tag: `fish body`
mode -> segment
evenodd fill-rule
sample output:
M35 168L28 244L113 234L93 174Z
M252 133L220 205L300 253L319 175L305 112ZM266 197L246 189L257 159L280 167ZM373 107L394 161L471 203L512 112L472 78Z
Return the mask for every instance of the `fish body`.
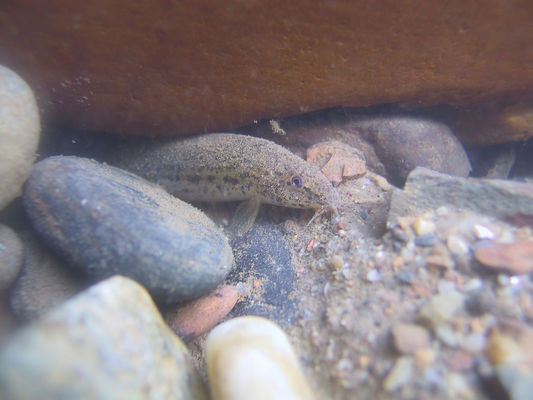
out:
M247 217L255 219L260 202L289 207L336 211L338 194L326 177L313 165L305 161L281 146L265 139L245 135L218 133L203 135L181 140L151 142L136 149L134 155L130 154L125 158L128 162L122 162L121 166L162 186L171 193L185 201L231 201L246 200L249 204L240 208L254 214Z

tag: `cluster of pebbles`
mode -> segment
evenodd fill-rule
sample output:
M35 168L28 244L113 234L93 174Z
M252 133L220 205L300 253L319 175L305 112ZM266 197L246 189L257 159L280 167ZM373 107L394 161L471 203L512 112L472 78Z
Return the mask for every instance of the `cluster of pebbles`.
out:
M207 398L222 399L275 398L428 398L529 398L533 385L533 185L525 177L521 182L499 179L467 178L472 169L466 152L446 124L418 117L357 114L348 119L290 120L243 128L242 132L270 137L318 166L339 192L338 219L326 214L307 224L314 213L264 205L252 230L242 237L228 239L224 230L233 206L190 205L134 174L112 166L126 138L112 139L91 134L93 145L75 148L84 136L44 133L41 160L34 164L39 131L38 113L31 92L17 75L0 66L0 141L16 161L0 160L2 190L0 224L0 398Z

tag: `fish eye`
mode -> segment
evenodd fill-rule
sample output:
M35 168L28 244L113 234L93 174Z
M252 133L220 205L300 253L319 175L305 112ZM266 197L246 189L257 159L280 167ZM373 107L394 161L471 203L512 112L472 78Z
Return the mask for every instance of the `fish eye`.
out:
M301 177L296 175L292 177L290 181L291 184L298 188L302 188L303 186L303 181Z

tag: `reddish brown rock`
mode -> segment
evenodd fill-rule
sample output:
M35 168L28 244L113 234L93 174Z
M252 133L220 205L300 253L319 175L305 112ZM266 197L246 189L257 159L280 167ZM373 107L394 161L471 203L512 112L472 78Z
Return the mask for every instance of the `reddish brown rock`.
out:
M494 242L484 247L478 249L474 253L476 260L485 266L491 269L503 271L515 275L519 275L529 273L533 268L533 241L522 241L513 243L500 243Z
M256 119L287 116L338 105L355 106L406 101L412 104L471 103L504 93L509 96L533 88L533 53L531 49L533 3L527 0L443 3L439 2L389 1L365 4L344 0L329 2L262 0L252 2L199 0L176 2L159 0L145 3L104 0L71 3L65 0L50 0L44 7L34 0L22 0L4 4L0 11L0 63L18 71L36 91L45 121L72 127L146 135L163 135L227 129L249 123Z
M198 299L188 303L176 309L167 312L165 318L167 322L177 335L181 337L184 341L190 341L202 334L208 331L216 325L229 313L236 303L239 297L237 290L234 286L224 286L211 293Z
M348 145L338 141L330 141L317 144L307 151L306 160L320 167L323 174L333 183L339 183L343 180L363 176L366 172L366 168L364 156L360 151Z

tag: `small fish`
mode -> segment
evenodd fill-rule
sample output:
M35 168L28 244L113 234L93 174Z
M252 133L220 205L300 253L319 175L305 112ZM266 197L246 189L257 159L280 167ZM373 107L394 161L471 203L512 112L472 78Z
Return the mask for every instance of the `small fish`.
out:
M248 231L255 220L260 204L265 203L282 206L318 210L311 222L325 211L331 211L337 216L338 194L330 182L314 165L310 164L283 147L265 139L235 134L218 133L198 136L187 139L155 141L137 147L133 153L123 157L120 166L160 185L179 198L186 201L244 201L237 209L232 224L240 236Z

